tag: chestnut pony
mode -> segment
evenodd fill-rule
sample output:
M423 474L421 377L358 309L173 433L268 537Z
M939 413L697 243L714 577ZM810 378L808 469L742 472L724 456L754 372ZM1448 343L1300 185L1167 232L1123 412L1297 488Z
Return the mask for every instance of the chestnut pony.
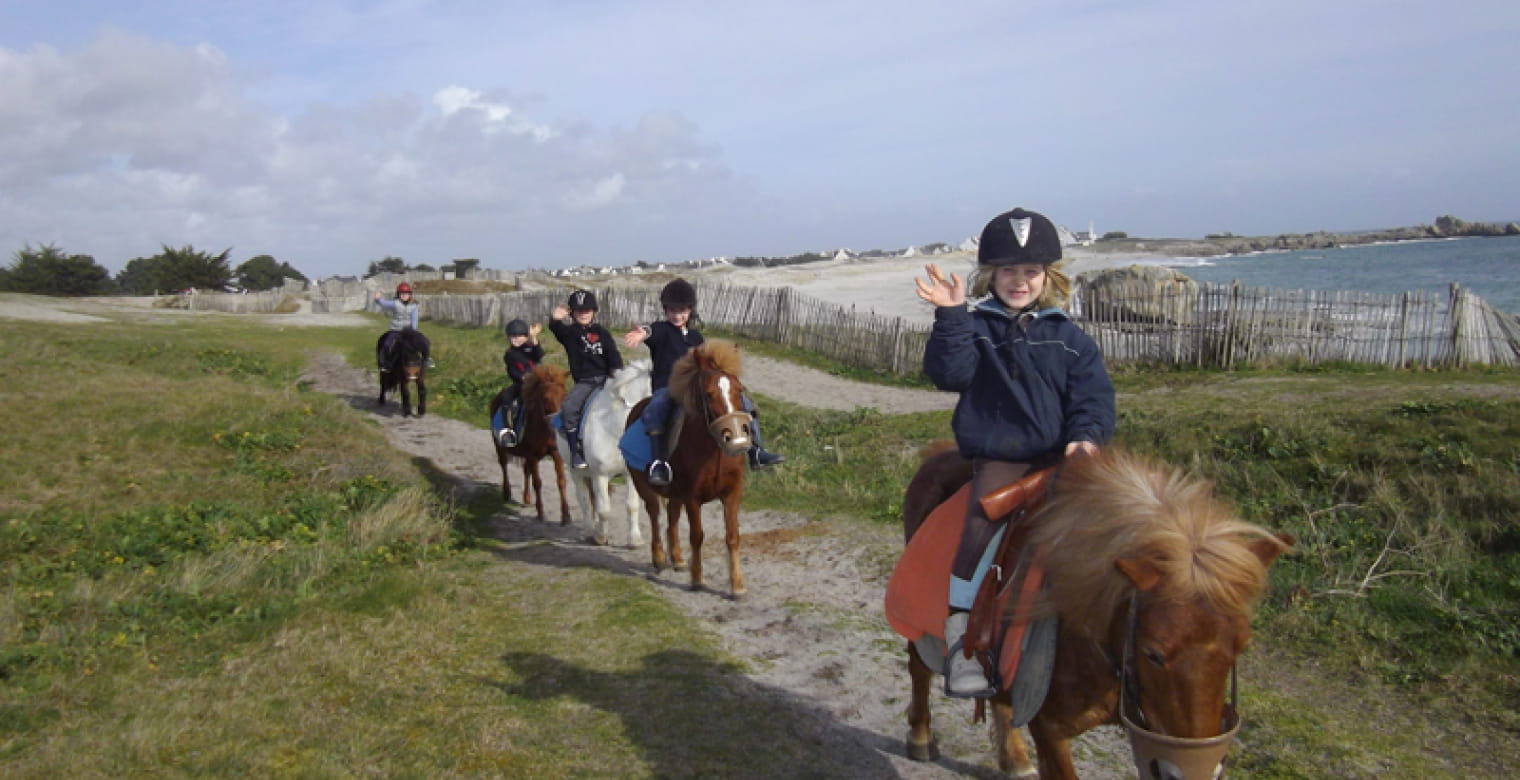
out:
M719 499L723 506L732 596L738 598L746 592L739 561L739 512L746 476L746 454L750 446L750 415L742 411L739 350L733 343L714 339L691 349L673 365L668 393L679 408L666 434L675 447L668 459L675 476L669 485L657 488L649 484L646 473L631 471L632 481L650 516L652 561L657 572L668 565L661 532L661 504L666 508L665 544L669 546L669 564L678 571L685 568L678 539L678 525L683 508L688 518L691 559L691 589L703 588L701 505ZM636 405L627 420L630 425L642 412L648 401Z
M1096 455L1067 460L1043 507L1032 516L1029 543L1044 547L1047 587L1041 611L1060 617L1054 666L1047 696L1028 726L1035 743L1040 778L1075 778L1069 740L1098 725L1119 723L1120 668L1127 638L1133 641L1130 681L1149 729L1175 738L1200 739L1219 736L1235 659L1250 639L1249 619L1266 584L1268 566L1294 541L1236 518L1207 481L1109 446ZM952 448L927 456L909 487L904 503L904 535L910 539L932 509L970 479L970 465ZM916 760L930 760L938 753L930 725L929 695L935 674L909 643L912 684L907 751ZM1000 767L1024 777L1035 774L1019 730L1010 727L1010 694L1003 692L993 699L994 741Z
M411 417L412 413L411 395L409 390L414 384L416 391L416 417L425 416L427 394L425 381L426 367L423 355L421 334L414 329L406 328L397 333L387 360L388 371L380 373L380 389L377 405L385 406L387 392L393 389L398 390L403 416Z
M565 466L556 443L556 434L550 424L550 417L559 411L568 391L566 384L568 372L561 367L541 364L524 377L519 401L523 409L523 421L518 434L518 444L509 448L496 443L495 447L502 474L502 497L504 502L512 502L508 458L515 457L521 459L523 475L523 504L534 503L539 521L546 519L543 503L542 481L538 471L539 462L546 457L551 457L560 496L561 522L568 522L570 517L566 487ZM500 395L491 400L489 416L493 418L500 404Z

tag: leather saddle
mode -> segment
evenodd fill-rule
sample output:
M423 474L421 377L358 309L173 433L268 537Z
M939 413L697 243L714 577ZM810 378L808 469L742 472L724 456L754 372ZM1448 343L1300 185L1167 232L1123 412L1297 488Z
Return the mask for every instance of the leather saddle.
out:
M1034 716L1045 694L1053 661L1057 625L1054 617L1034 621L1030 618L1045 575L1042 551L1026 543L1031 526L1028 520L1041 505L1057 470L1049 468L1031 473L982 497L982 508L988 517L1006 517L1008 523L988 573L981 582L970 616L964 645L982 662L996 690L1014 692L1014 725L1021 725ZM949 574L959 541L970 493L969 483L933 510L909 542L888 583L885 605L888 621L899 634L932 650L919 655L932 665L944 654L943 630L948 611Z

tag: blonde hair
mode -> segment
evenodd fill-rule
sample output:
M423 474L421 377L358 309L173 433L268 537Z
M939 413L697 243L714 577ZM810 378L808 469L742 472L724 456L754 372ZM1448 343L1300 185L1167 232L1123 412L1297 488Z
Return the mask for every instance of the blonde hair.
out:
M1062 263L1058 262L1045 266L1046 283L1042 292L1036 303L1039 309L1058 308L1065 308L1070 297L1071 281L1062 268ZM978 299L991 293L991 281L999 265L978 265L968 281L968 295Z

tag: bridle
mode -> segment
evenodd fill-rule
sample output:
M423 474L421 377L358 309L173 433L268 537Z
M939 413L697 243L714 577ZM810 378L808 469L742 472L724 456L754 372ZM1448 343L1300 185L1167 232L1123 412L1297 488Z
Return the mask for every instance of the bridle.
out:
M697 377L703 417L706 422L709 434L723 447L727 450L727 442L723 433L735 429L748 431L753 417L744 411L741 404L722 414L714 415L709 395L706 389L707 380L714 374L719 375L719 382L728 379L738 386L732 391L731 398L742 396L742 384L732 374L716 369L708 369L699 373Z

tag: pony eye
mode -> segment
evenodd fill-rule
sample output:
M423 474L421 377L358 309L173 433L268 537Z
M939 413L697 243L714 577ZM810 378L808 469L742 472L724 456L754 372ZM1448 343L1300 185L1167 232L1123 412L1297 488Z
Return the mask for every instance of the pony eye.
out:
M1148 661L1158 667L1165 668L1166 664L1165 656L1160 652L1152 648L1148 648L1143 651L1145 656Z

